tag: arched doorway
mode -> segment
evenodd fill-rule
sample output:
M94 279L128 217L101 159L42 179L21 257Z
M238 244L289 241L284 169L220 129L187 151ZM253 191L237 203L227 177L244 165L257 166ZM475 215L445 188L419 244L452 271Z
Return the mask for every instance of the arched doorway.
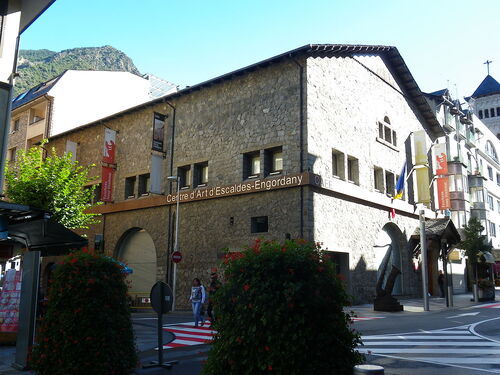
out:
M404 245L404 237L398 226L392 223L387 223L379 232L375 244L373 248L375 256L375 264L377 268L377 281L382 271L384 263L387 261L388 265L383 284L384 285L393 265L403 272L401 256L401 250ZM399 295L403 294L402 278L400 274L396 279L393 290L392 295Z
M156 277L157 271L157 262L156 249L153 240L147 231L141 228L132 228L123 234L117 246L117 259L124 263L134 271L127 278L130 284L129 293L133 300L137 298L148 297L152 286L157 281Z

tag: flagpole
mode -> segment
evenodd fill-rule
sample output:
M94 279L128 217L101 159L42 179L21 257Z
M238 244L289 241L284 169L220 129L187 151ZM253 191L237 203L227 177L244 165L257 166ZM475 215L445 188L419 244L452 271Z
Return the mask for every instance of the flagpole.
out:
M429 311L429 298L428 294L427 263L427 243L425 229L425 213L424 209L419 211L420 233L420 243L422 258L422 266L421 264L422 278L423 302L424 311Z

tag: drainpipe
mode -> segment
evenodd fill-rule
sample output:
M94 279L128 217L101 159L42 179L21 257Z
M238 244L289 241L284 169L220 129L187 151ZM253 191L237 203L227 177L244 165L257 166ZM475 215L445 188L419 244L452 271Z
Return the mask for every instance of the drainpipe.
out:
M298 66L299 70L299 83L300 88L299 99L299 104L300 108L299 113L299 149L300 147L299 161L300 173L304 173L304 159L303 150L304 128L304 93L303 95L304 82L303 78L304 72L304 67L290 54L289 56L294 63ZM300 213L299 217L300 223L300 238L304 238L304 187L300 185Z
M168 212L168 221L167 234L168 232L167 241L167 273L166 277L167 284L171 285L170 279L172 275L172 262L170 258L170 249L171 239L170 230L172 227L172 205L169 205ZM172 116L172 132L171 136L170 159L170 167L169 176L173 176L173 167L174 147L175 129L176 111L176 107L166 100L163 102L168 105L173 111ZM169 193L172 193L172 183L170 180L169 189ZM176 212L176 216L179 214ZM175 295L174 298L175 301Z

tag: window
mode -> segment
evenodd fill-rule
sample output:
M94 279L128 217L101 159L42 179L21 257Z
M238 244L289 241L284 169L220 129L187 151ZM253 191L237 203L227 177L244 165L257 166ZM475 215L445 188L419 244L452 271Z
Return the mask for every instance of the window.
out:
M484 118L489 118L489 111L490 110L486 109L484 111Z
M497 200L497 212L499 212L500 214L500 200Z
M268 149L264 151L265 175L273 175L280 174L283 169L283 158L282 147L275 147L277 148ZM260 157L259 159L259 165L260 163Z
M395 194L395 179L394 174L388 171L386 171L385 176L386 190L388 196L389 194L392 198Z
M495 112L494 108L490 108L490 117L495 117Z
M177 176L178 175L180 179L180 187L185 189L190 187L191 185L191 166L189 165L187 166L179 167Z
M260 176L260 154L259 150L254 152L243 154L243 179L252 178L256 178Z
M498 161L498 157L496 151L496 150L491 141L487 140L489 141L486 142L485 149L486 154L487 154L496 161Z
M494 223L490 221L489 222L489 228L490 236L492 237L496 237L496 227L495 223Z
M487 167L488 171L488 175L489 179L493 181L493 172L492 167L489 166Z
M194 186L206 186L208 182L208 162L202 162L204 163L199 163L195 164L194 169Z
M500 174L498 173L496 173L496 177L497 185L499 185L500 187Z
M144 196L149 195L150 187L150 175L148 172L147 174L143 174L139 176L138 187L138 195L140 196Z
M348 181L352 182L356 184L359 184L359 168L358 159L355 158L351 156L348 156L348 160L347 164L348 170Z
M374 167L374 186L376 190L382 193L386 192L385 191L384 186L384 176L383 169L379 167Z
M500 116L500 107L496 107L496 115L499 116Z
M490 195L488 195L487 200L488 205L489 209L493 211L494 209L494 204L493 197Z
M475 202L480 202L478 203L484 202L484 198L483 189L479 189L481 190L476 190L475 197Z
M11 129L11 133L13 133L19 130L20 124L20 119L18 118L13 120Z
M8 149L7 159L9 162L14 163L16 162L17 148L15 147Z
M268 232L268 217L266 216L262 216L258 217L252 217L251 220L251 233L259 233Z
M132 177L127 177L125 180L125 199L135 198L135 190L136 176L130 176Z
M339 151L335 150L332 150L332 172L333 176L339 178L343 180L345 180L345 158L343 153Z
M378 122L378 135L379 139L381 139L395 146L397 145L397 138L395 130L391 129L391 124L389 119L386 115L383 122Z
M464 176L462 175L449 175L449 188L450 192L455 192L464 191L464 185L465 187L464 180Z
M483 111L481 110L479 110L478 115L479 119L483 119Z

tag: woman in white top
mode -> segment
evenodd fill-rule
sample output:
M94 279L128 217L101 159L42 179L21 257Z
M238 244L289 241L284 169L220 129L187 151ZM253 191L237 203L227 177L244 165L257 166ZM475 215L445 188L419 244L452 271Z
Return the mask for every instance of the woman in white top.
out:
M201 308L203 303L205 303L206 298L206 294L205 289L198 278L194 278L192 286L191 291L190 301L192 302L192 309L194 317L195 323L195 327L198 327L198 323L199 321L203 327L204 321L201 315Z

